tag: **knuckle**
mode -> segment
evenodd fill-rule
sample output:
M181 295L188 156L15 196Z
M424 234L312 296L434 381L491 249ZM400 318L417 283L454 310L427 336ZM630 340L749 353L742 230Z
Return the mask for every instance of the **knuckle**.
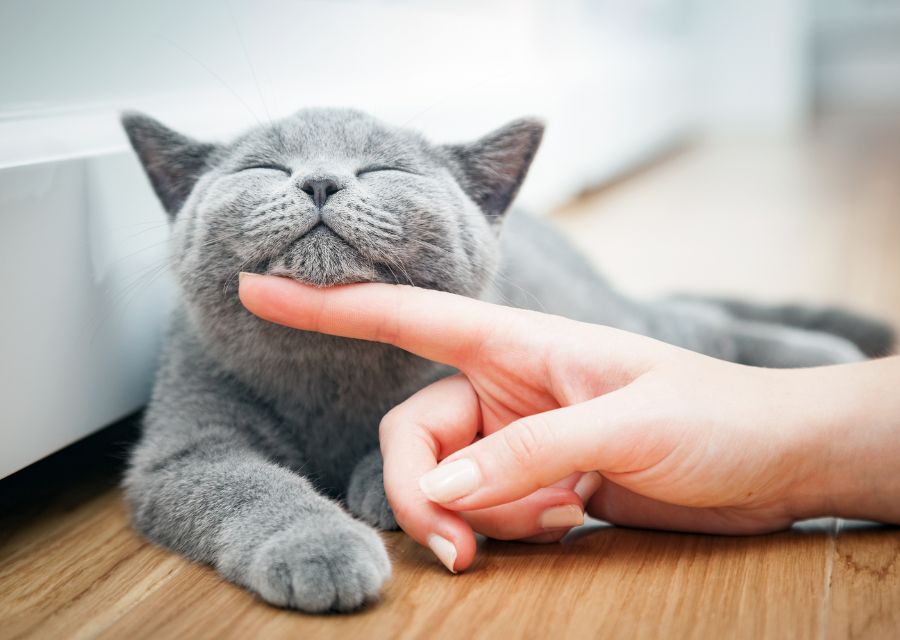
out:
M380 320L374 325L373 332L373 341L389 344L396 344L399 338L399 329L397 321L388 317Z
M511 456L514 463L521 467L532 468L538 463L542 454L550 444L548 440L550 432L545 421L537 416L532 416L516 423L513 428L507 428L500 432L503 436L505 445Z
M401 413L397 408L395 408L384 415L379 424L379 436L382 441L387 437L388 439L391 435L395 434L402 424Z
M379 424L379 439L382 440L389 434L393 427L391 423L392 422L390 413L387 413L381 420Z
M388 344L397 344L401 337L401 325L398 319L408 315L407 306L407 292L398 288L392 288L390 291L393 298L390 308L394 309L394 313L386 316L380 316L373 328L373 340L377 342L382 342Z

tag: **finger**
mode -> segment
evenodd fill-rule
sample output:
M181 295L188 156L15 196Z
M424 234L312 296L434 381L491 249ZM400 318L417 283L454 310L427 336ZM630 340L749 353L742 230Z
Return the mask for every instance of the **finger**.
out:
M560 481L554 483L552 487L567 489L573 491L578 497L580 502L583 507L598 488L602 477L596 472L583 473L577 472ZM547 544L560 541L570 529L563 528L561 529L548 529L544 531L515 538L520 542ZM476 526L472 524L476 531L485 535L490 535L478 527L487 528L483 525ZM467 514L473 512L462 512L461 515L468 521ZM581 522L583 523L584 508L582 510ZM537 494L544 490L538 490Z
M592 516L614 524L633 527L717 534L757 534L780 530L790 526L792 520L782 512L763 515L735 509L690 507L661 502L636 493L606 479L588 504L587 510Z
M568 531L557 531L553 532L548 532L524 538L518 540L518 542L533 544L549 544L558 542L568 534Z
M578 495L581 501L585 508L590 500L599 489L603 481L602 477L597 471L592 471L584 474L581 474L573 488L574 492Z
M572 490L559 487L551 487L538 490L525 498L490 508L459 513L477 533L499 540L517 540L548 533L557 533L561 538L570 528L584 524L584 506L579 496Z
M429 547L452 572L461 571L472 564L475 553L475 539L471 527L457 514L442 508L426 498L418 486L418 478L436 467L439 459L449 452L462 448L473 441L480 427L480 413L477 396L466 378L460 374L429 385L389 412L382 420L380 434L385 490L398 523L413 539Z
M599 488L602 482L602 476L598 473L593 471L586 473L576 473L553 485L571 488L578 497L586 512L588 502ZM544 544L558 542L567 534L568 530L551 530L519 539L520 542L539 544Z
M617 391L590 401L523 418L449 456L438 467L421 478L420 483L423 493L435 502L455 511L467 511L492 507L522 498L575 472L586 472L596 469L618 472L630 471L629 465L642 464L649 453L659 455L657 447L647 446L634 455L636 430L621 439L618 435L623 432L630 400Z
M483 302L453 294L400 285L373 283L346 285L323 289L303 284L286 278L241 273L239 293L241 301L248 310L266 320L300 329L391 344L431 360L441 362L462 369L467 357L476 352L487 334L500 326L509 325L528 312ZM570 322L560 318L554 318L560 322Z
M582 505L586 505L588 501L593 495L599 487L602 482L602 476L594 471L586 473L576 472L550 485L552 487L564 488L572 491L580 498Z

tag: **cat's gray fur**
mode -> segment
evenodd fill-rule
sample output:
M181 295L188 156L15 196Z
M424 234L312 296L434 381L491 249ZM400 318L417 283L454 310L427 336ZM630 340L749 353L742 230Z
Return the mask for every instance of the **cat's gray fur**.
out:
M435 146L408 130L391 127L357 111L314 109L257 129L226 145L199 144L140 114L126 114L122 122L171 220L171 264L181 290L181 302L173 318L141 440L133 454L125 482L134 525L150 539L195 560L213 565L226 577L273 603L309 611L351 610L375 598L390 575L390 562L375 527L396 527L383 490L376 429L384 413L447 370L389 346L296 331L262 321L245 311L236 296L239 270L287 275L320 286L372 280L409 283L551 312L643 333L718 357L764 366L797 366L856 360L863 356L851 342L831 335L738 319L724 306L695 301L640 303L617 294L556 232L528 216L515 215L500 225L536 151L544 128L537 121L521 120L469 145Z

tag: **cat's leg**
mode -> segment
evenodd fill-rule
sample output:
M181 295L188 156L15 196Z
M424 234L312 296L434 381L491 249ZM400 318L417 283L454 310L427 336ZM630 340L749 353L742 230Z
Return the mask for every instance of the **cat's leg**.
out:
M780 368L810 367L855 362L865 360L865 355L850 341L829 333L802 330L781 325L736 320L728 324L728 331L734 340L738 354L736 361L749 365Z
M850 341L828 333L804 330L782 325L736 319L723 309L706 302L668 301L650 308L648 334L661 340L715 357L744 364L777 368L806 367L853 362L865 359L864 354Z
M319 494L306 479L271 460L276 452L264 445L266 434L279 434L266 412L220 378L207 381L164 375L147 415L144 435L133 454L124 484L135 527L150 539L192 559L211 564L228 579L251 590L270 603L311 612L354 609L375 598L390 575L390 563L379 534L369 526L354 519L336 503Z
M834 334L852 342L864 353L870 357L884 356L891 352L896 338L894 329L887 323L858 313L835 307L810 306L797 304L773 305L772 306L726 298L718 299L709 299L684 297L682 299L713 304L724 310L734 318L756 322L785 325L808 330Z
M382 530L395 530L399 528L392 510L385 493L383 478L383 459L380 451L376 449L372 451L360 460L351 476L346 496L346 502L349 511L364 521Z

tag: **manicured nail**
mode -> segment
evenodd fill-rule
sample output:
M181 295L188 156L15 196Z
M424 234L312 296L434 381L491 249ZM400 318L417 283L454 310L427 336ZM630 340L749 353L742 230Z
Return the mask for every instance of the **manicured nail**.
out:
M569 504L548 508L541 515L539 521L540 526L545 529L552 529L569 528L583 524L584 520L583 510L578 506Z
M581 499L583 503L587 503L600 487L602 483L602 477L596 470L583 475L576 484L573 490Z
M427 539L427 543L429 547L435 555L450 572L456 574L454 567L457 556L457 551L454 545L448 540L436 534L430 534Z
M421 477L419 483L420 488L429 500L439 503L447 503L471 494L480 486L481 478L478 467L472 460L462 459L440 466Z

